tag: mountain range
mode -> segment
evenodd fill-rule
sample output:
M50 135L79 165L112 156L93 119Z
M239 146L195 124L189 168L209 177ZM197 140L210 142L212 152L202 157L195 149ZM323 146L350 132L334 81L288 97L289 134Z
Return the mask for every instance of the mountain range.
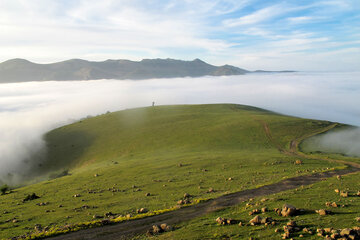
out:
M120 60L109 60L98 62L79 59L74 59L48 64L37 64L24 59L12 59L7 61L0 63L0 83L22 82L31 81L44 81L55 80L59 81L74 80L109 79L129 79L136 80L140 79L161 78L188 77L212 76L239 75L250 73L247 70L236 67L230 65L216 66L207 63L199 59L191 61L187 61L171 59L144 59L140 61Z

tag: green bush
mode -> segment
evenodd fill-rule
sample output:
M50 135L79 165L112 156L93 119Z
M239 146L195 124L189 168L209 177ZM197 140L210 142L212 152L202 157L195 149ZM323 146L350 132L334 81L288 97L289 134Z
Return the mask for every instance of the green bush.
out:
M4 185L0 187L0 192L1 190L2 195L5 195L8 190L9 192L9 187L6 185Z

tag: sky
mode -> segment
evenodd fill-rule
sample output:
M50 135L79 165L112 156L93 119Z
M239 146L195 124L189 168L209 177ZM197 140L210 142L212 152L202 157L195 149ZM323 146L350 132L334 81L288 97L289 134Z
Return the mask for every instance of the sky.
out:
M247 69L317 71L355 71L360 69L360 7L359 0L272 0L265 1L253 0L102 0L0 0L0 62L14 58L23 58L40 63L47 63L76 58L98 61L109 59L121 59L140 60L144 58L171 58L189 60L199 58L215 65L230 64Z

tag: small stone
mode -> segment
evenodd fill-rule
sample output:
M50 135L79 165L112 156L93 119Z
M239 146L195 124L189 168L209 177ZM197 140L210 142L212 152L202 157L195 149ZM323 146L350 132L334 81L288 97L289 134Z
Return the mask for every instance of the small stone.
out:
M267 207L263 207L261 210L262 213L268 212L266 211L268 210Z
M187 193L185 193L184 196L184 198L188 198L192 196L191 195Z
M151 196L151 194L150 193L146 193L145 196Z
M319 209L321 210L316 210L316 211L319 215L323 216L328 214L328 211L324 209Z
M333 190L337 193L339 193L341 191L338 189Z
M344 191L340 192L340 196L343 197L348 197L348 192L342 192Z

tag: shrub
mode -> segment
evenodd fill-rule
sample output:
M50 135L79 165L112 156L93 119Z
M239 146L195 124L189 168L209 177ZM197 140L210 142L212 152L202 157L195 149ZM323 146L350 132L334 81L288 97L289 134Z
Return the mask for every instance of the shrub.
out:
M9 187L6 185L4 185L0 187L0 192L1 190L2 195L6 194L7 191L9 191Z

